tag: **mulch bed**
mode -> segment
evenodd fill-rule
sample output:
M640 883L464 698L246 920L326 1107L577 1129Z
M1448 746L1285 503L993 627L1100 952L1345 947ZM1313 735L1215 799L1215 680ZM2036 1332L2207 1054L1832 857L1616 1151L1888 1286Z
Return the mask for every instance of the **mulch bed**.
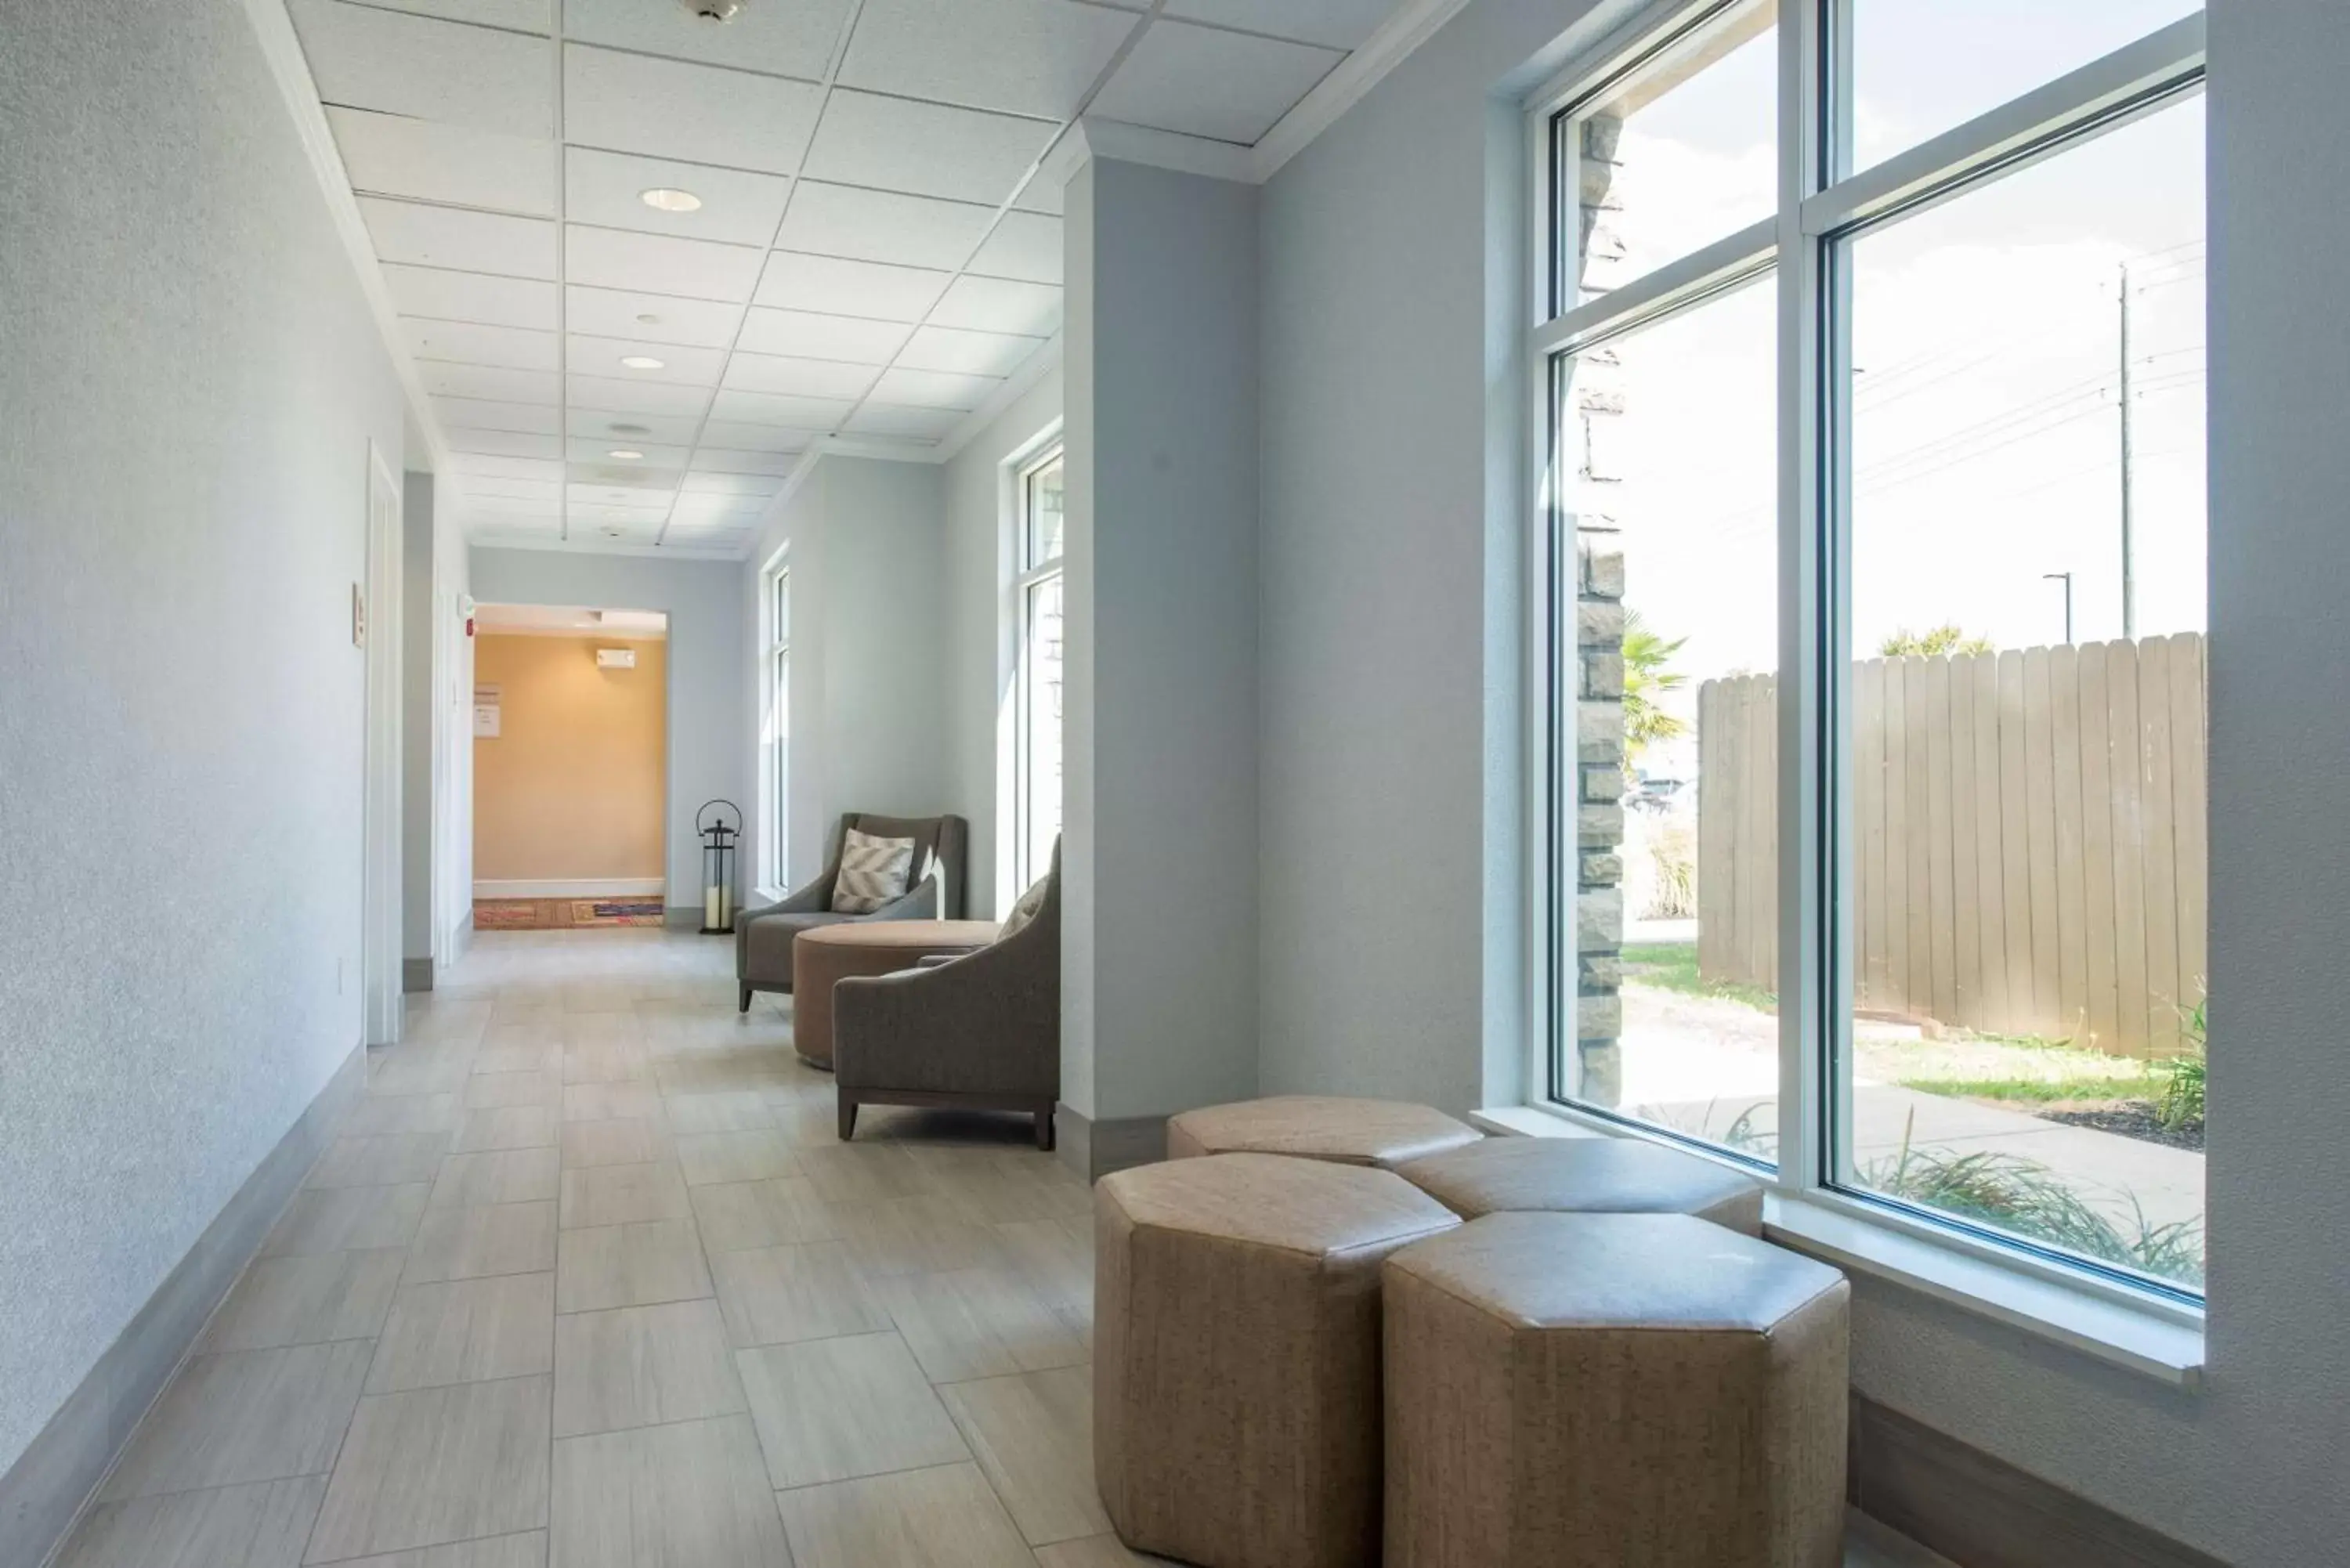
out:
M2204 1149L2204 1125L2200 1120L2190 1122L2175 1131L2164 1127L2152 1103L2132 1101L2089 1108L2052 1108L2037 1113L2042 1119L2116 1134L2168 1147L2200 1152Z

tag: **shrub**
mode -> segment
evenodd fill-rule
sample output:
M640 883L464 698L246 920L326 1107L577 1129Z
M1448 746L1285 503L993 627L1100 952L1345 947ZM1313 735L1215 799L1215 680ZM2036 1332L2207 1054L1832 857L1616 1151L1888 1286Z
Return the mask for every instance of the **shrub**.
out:
M2154 1064L2163 1082L2157 1101L2157 1114L2165 1129L2174 1132L2201 1125L2205 1119L2207 1042L2205 1001L2184 1013L2183 1029L2191 1049L2178 1056Z

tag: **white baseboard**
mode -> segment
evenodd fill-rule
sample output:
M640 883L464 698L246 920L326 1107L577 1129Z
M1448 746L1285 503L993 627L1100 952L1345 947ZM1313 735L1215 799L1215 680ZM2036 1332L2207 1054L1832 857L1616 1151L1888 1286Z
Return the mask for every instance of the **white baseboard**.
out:
M665 894L668 883L661 877L617 877L538 880L476 880L473 885L475 898L549 898L608 897L640 897Z

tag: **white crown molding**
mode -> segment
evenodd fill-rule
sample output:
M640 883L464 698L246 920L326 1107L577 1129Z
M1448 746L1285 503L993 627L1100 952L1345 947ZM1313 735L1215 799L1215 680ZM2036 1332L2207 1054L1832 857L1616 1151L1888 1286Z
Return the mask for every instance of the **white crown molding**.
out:
M942 464L951 461L1061 363L1064 343L1062 331L1057 329L976 410L972 412L936 447L931 461Z
M1410 0L1291 109L1251 150L1252 182L1263 184L1327 129L1469 4L1469 0Z
M430 449L437 483L453 481L452 455L399 329L397 315L305 56L284 0L244 0L244 8L294 125L409 404L409 412Z

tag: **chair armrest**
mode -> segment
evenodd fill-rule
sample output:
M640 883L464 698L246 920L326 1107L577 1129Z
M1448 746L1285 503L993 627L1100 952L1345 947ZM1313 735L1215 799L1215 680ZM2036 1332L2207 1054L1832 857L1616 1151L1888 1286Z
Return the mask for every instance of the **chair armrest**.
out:
M983 1092L1041 1098L1059 1093L1060 1030L1057 964L1039 965L1035 955L1001 943L947 961L881 976L844 978L833 988L836 1081L847 1087Z
M857 919L870 921L913 920L939 919L940 887L936 877L927 877L903 895Z
M938 953L920 957L913 967L917 969L931 969L953 962L971 955L964 953Z

